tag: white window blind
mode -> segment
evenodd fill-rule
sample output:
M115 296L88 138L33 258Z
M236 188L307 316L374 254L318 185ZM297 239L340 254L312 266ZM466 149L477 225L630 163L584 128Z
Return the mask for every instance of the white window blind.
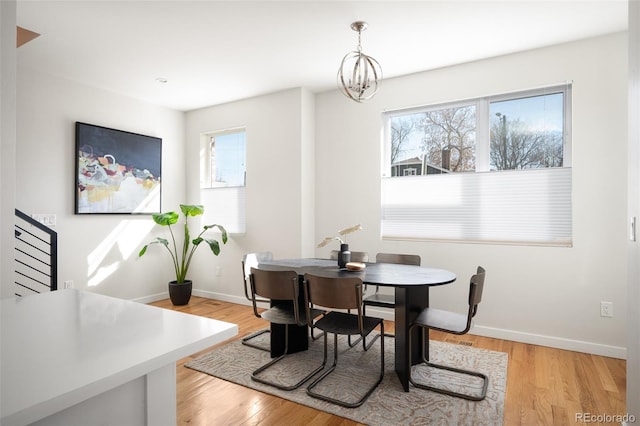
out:
M461 173L395 178L382 178L382 237L386 239L406 239L504 243L561 246L572 246L571 167L539 169L492 172Z
M245 201L246 187L236 187L201 189L201 194L200 199L205 208L202 220L203 225L219 224L225 227L228 233L237 234L244 234L246 229L245 220Z

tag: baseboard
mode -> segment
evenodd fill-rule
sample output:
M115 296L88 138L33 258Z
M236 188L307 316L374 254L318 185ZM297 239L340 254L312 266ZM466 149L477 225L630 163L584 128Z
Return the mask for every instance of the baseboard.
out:
M133 301L145 304L151 303L169 298L169 294L168 291L164 292L153 295L147 296L141 298L131 299Z
M532 344L585 353L621 359L626 359L627 353L626 348L576 340L521 332L510 330L481 326L474 326L469 333L481 336Z
M240 296L231 295L208 291L202 290L193 289L192 295L205 298L218 300L242 305L251 306L251 302L244 297ZM269 304L263 304L259 303L258 306L262 308L267 308Z
M579 352L621 359L626 359L627 353L626 348L576 340L515 331L477 325L471 329L470 334L474 334L479 336L497 338L506 340ZM248 305L252 304L246 298L213 292L193 289L193 295L201 297L219 300L237 304ZM394 320L393 311L385 309L368 308L366 314L392 321Z
M515 331L511 330L480 326L480 324L472 327L470 334L474 334L479 336L496 338L500 339L555 348L621 359L626 359L627 353L626 348L576 340ZM368 308L366 314L393 321L393 311L385 309Z

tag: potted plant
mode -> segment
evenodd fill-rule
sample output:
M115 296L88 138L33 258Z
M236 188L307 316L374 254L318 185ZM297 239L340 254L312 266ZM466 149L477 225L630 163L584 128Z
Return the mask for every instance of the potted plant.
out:
M204 214L204 205L185 205L181 204L180 208L185 217L184 228L184 237L181 250L178 250L172 226L178 222L179 214L173 211L164 213L154 213L152 217L155 223L161 226L168 226L170 233L171 241L164 238L158 237L147 244L141 249L138 255L140 257L144 255L151 244L161 244L167 249L172 259L176 277L175 281L169 281L169 292L171 300L174 305L185 305L190 301L192 286L192 281L186 278L190 263L195 252L202 242L207 243L212 253L217 256L220 252L220 243L214 239L203 238L203 233L212 228L217 228L221 233L221 239L223 244L227 243L228 238L226 230L222 225L215 224L211 225L205 225L202 230L195 239L191 239L188 223L189 216L196 216Z
M319 248L323 247L335 240L340 241L340 250L338 256L338 267L343 268L347 265L345 264L350 262L351 257L351 253L347 244L345 235L354 232L364 229L358 224L351 227L343 229L338 231L339 236L331 237L326 237L316 246Z

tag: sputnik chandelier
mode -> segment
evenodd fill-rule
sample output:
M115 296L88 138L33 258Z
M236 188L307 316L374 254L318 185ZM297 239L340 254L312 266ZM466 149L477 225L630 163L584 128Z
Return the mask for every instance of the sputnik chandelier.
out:
M367 23L363 21L356 21L351 24L351 29L358 32L358 41L357 50L347 53L342 60L337 77L339 88L344 95L355 101L360 103L373 97L378 90L382 76L382 70L380 64L373 58L363 53L361 45L361 32L367 29Z

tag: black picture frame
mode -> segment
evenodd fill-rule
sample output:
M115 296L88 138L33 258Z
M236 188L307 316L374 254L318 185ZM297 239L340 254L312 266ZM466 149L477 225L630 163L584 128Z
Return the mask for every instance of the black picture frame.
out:
M75 214L149 214L161 212L161 186L162 138L134 133L76 121L75 130L76 165L75 182Z

